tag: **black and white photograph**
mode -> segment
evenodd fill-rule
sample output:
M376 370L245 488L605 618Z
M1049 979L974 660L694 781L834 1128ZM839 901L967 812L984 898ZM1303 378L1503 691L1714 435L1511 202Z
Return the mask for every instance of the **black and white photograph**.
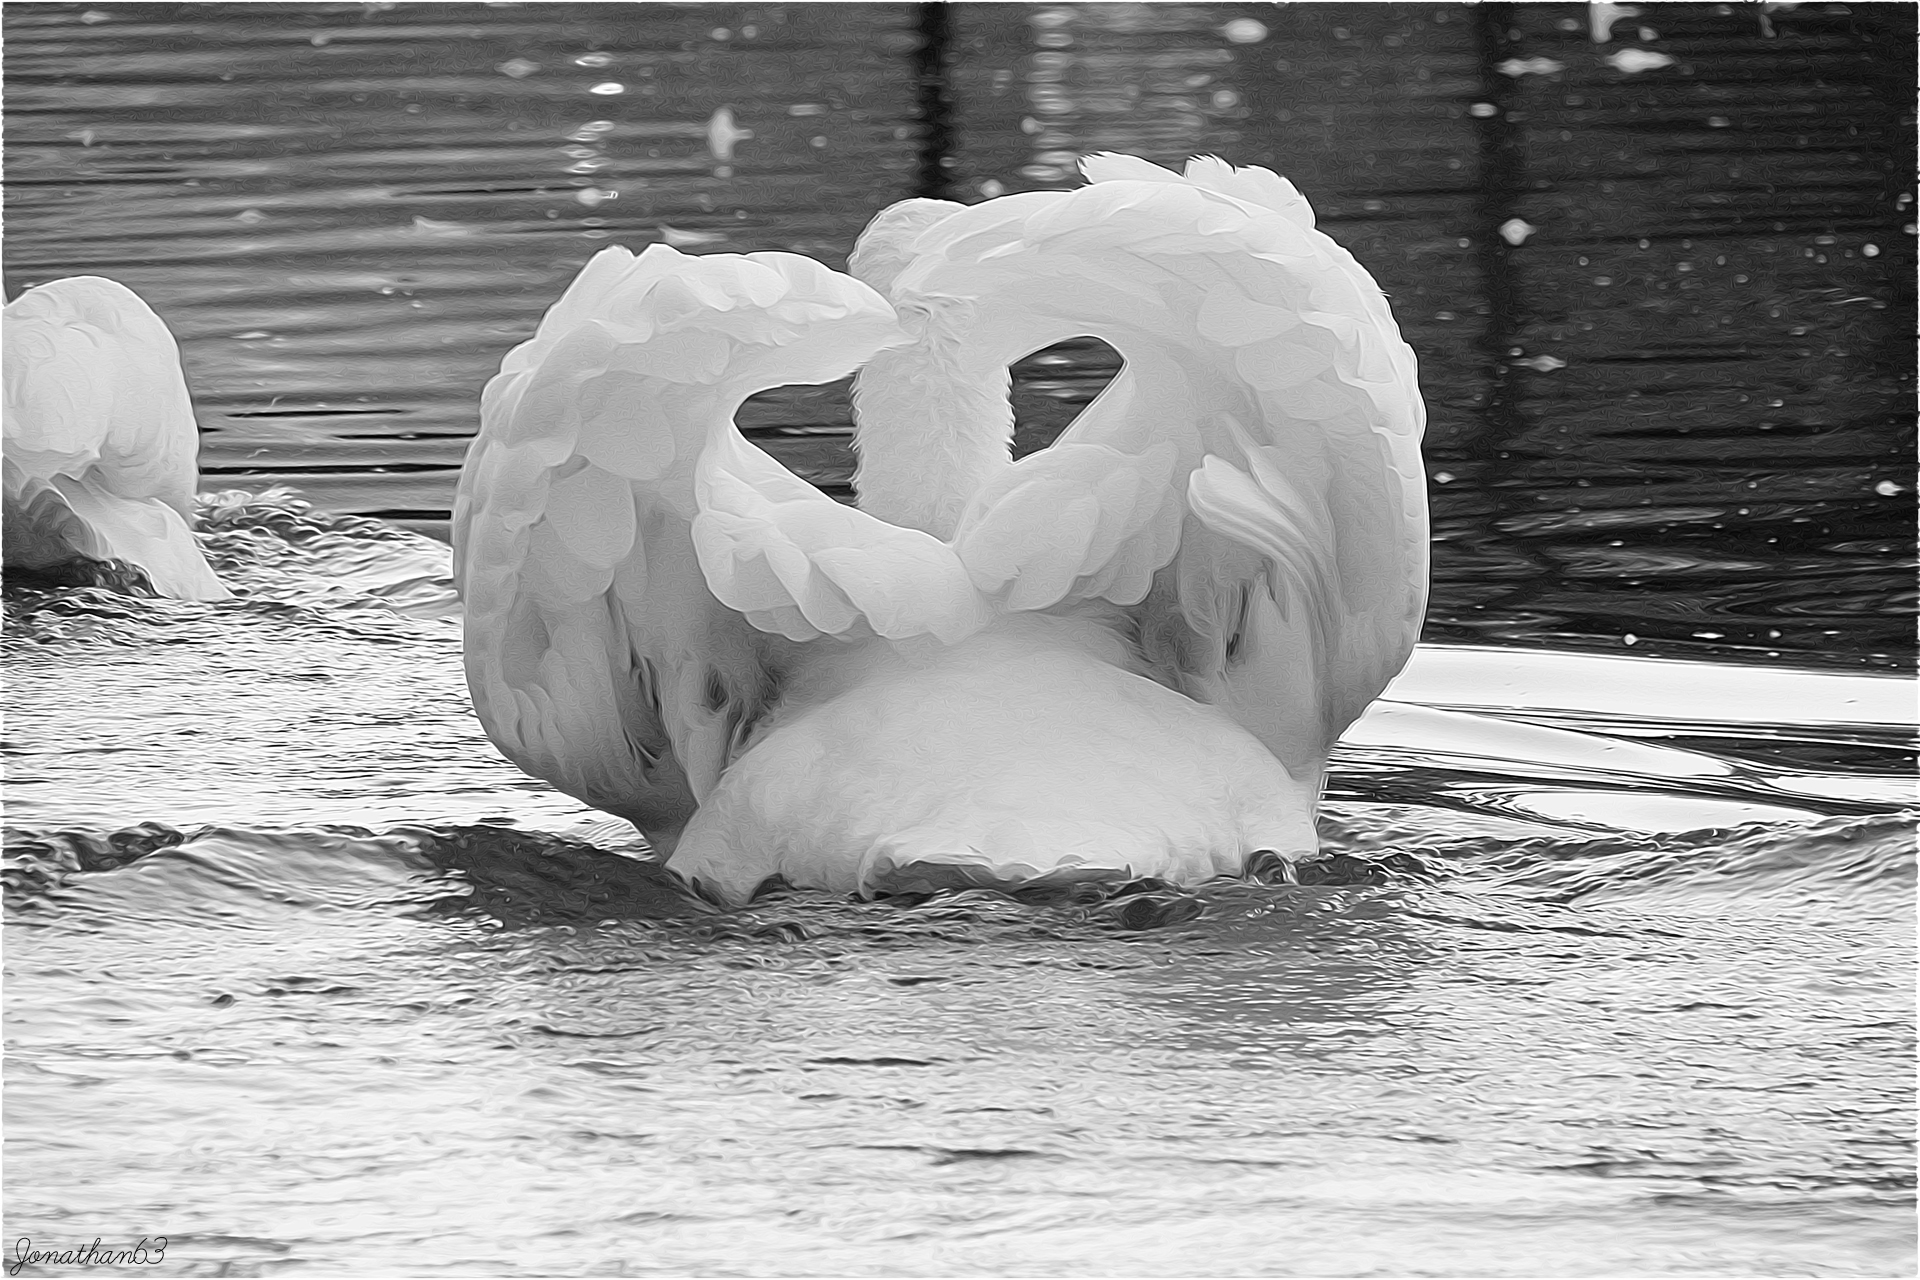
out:
M1920 5L1902 0L1585 3L667 3L656 0L12 0L0 7L4 434L4 1271L10 1276L1911 1277L1916 1253L1916 53Z

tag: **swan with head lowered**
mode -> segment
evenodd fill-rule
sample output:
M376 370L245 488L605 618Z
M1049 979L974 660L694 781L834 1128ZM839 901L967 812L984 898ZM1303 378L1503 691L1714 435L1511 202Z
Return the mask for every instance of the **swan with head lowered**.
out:
M62 278L26 291L6 306L0 320L4 341L4 563L9 568L46 571L79 562L122 562L138 570L156 593L172 598L212 601L231 595L209 567L190 530L197 479L198 432L174 340L165 324L132 289L100 276Z
M958 205L912 200L881 213L854 254L852 278L791 254L685 256L663 246L598 254L489 385L456 505L456 572L466 604L466 665L476 708L493 741L521 768L638 826L681 876L721 902L744 902L766 881L861 894L1149 875L1186 884L1242 871L1261 850L1295 861L1315 853L1314 812L1330 746L1407 659L1423 613L1427 542L1415 365L1373 280L1324 234L1293 187L1270 172L1196 159L1183 176L1126 156L1089 158L1087 187ZM775 385L829 381L857 368L858 508L837 504L744 439L732 421L746 397ZM1053 446L1013 461L1007 365L1035 349L1076 334L1105 339L1126 367Z

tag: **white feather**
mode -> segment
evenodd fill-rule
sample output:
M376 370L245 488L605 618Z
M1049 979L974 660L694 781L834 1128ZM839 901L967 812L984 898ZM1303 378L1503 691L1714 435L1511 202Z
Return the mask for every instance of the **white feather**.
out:
M1201 157L1181 175L1128 156L1086 159L1090 187L959 205L909 200L876 217L852 258L866 285L787 255L687 257L662 248L599 255L489 386L456 517L474 700L496 741L522 766L643 827L679 873L726 901L744 901L766 879L853 892L1088 876L1157 875L1188 882L1239 869L1257 848L1306 857L1326 751L1410 652L1424 602L1426 530L1414 364L1372 279L1314 226L1310 207L1284 178ZM739 435L730 414L762 386L830 378L865 361L856 390L859 510L834 504ZM1014 463L1006 366L1040 345L1087 333L1114 344L1127 366L1054 446Z
M63 278L24 292L4 308L4 552L6 565L42 569L77 559L124 561L142 570L158 594L183 599L218 601L231 594L210 569L190 530L197 473L198 432L173 337L161 319L130 288L99 276Z
M739 402L767 385L838 378L898 335L888 305L864 285L791 254L686 256L659 245L637 257L618 247L596 254L528 341L510 353L482 398L482 427L464 467L455 512L456 573L465 603L468 680L483 724L508 758L582 799L631 819L668 847L740 745L737 732L762 712L784 654L777 635L819 635L799 623L809 611L837 631L858 618L791 544L756 546L760 558L787 573L751 619L715 599L696 550L700 464L716 444L748 449L730 420ZM790 476L822 510L845 510ZM769 528L804 517L785 511Z

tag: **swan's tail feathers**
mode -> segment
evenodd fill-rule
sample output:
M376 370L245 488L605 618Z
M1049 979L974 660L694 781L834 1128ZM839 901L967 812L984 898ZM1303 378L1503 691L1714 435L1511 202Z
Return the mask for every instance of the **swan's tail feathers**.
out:
M4 311L4 424L8 521L8 563L53 562L62 543L70 557L123 560L143 570L157 593L177 598L218 601L231 595L209 568L189 529L197 472L198 433L175 342L165 324L135 292L110 279L84 276L59 279L21 293Z
M1425 418L1414 362L1379 287L1348 253L1314 226L1310 206L1279 175L1200 156L1181 175L1130 156L1094 155L1082 163L1091 185L1070 192L1004 198L948 216L918 242L923 251L893 285L897 307L943 302L968 318L970 351L982 364L1007 363L1047 343L1090 333L1118 348L1124 369L1051 448L1023 458L970 509L961 543L983 587L1030 573L1034 599L1065 589L1067 596L1126 583L1114 601L1138 587L1132 568L1147 564L1157 580L1134 610L1138 634L1166 640L1149 665L1228 706L1293 768L1307 768L1399 668L1416 638L1424 605L1427 553L1425 488L1419 449ZM1108 584L1084 571L1103 534L1076 523L1076 498L1093 493L1094 475L1072 451L1095 446L1141 461L1163 443L1175 450L1170 482L1180 541L1168 560L1157 518L1124 532L1112 562L1128 567ZM1039 535L1031 514L1048 491L1059 515L1050 551L1012 552L1010 531Z
M534 337L510 353L483 396L481 430L464 468L455 513L456 573L465 603L467 669L476 707L491 737L515 763L585 801L632 820L659 845L670 842L772 703L798 640L825 634L956 634L980 607L949 549L841 506L744 441L731 419L745 397L775 385L832 381L900 337L890 305L865 284L792 254L688 256L657 245L638 256L614 248L597 255L544 318Z

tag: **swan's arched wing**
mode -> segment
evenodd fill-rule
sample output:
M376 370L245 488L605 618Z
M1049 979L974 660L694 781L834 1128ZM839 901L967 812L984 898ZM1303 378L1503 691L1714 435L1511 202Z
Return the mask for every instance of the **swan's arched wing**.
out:
M920 530L895 526L859 510L832 501L732 431L718 438L702 459L695 477L699 508L692 531L705 575L717 598L744 614L754 626L799 641L830 635L876 634L893 640L930 634L950 644L974 632L988 620L988 611L951 546Z
M1009 467L975 494L962 520L955 545L976 587L1015 610L1045 609L1068 599L1105 599L1121 605L1136 605L1148 594L1156 571L1173 557L1179 543L1182 510L1175 485L1177 448L1165 440L1131 453L1096 441L1060 442Z
M1274 210L1310 231L1317 223L1311 206L1291 182L1273 171L1257 167L1237 168L1215 156L1192 157L1182 175L1136 157L1115 153L1100 153L1082 158L1081 169L1090 182L1133 180L1173 183L1189 183Z
M103 277L61 278L23 293L4 309L5 494L10 563L51 563L75 552L97 559L120 559L141 567L157 591L176 598L218 600L231 594L210 570L189 529L197 472L198 432L175 341L164 323L132 289ZM65 545L35 546L45 538Z
M935 608L916 621L899 617L922 575L917 536L838 505L740 438L731 417L744 398L769 386L836 379L898 335L889 306L866 286L793 254L687 256L657 245L637 258L617 247L597 254L543 321L534 338L511 352L483 396L482 427L464 468L455 514L456 571L465 603L468 680L489 735L518 766L595 805L630 819L659 844L669 845L773 695L799 640L830 634L940 630L945 616Z
M1331 742L1398 670L1415 640L1424 605L1427 556L1425 494L1418 444L1425 420L1413 360L1377 287L1345 251L1315 230L1298 194L1278 176L1198 161L1185 178L1126 157L1093 160L1094 185L1070 193L1001 198L943 220L914 243L919 255L896 283L896 300L969 314L969 347L999 362L1068 336L1092 333L1119 348L1128 366L1053 447L1019 462L998 488L1007 498L1029 488L1028 508L1066 507L1099 483L1088 446L1110 450L1105 466L1145 471L1156 446L1173 446L1178 551L1161 560L1164 513L1134 510L1135 529L1116 549L1091 536L1077 576L1054 563L1042 524L1007 518L990 495L970 508L957 537L971 563L982 540L998 550L995 572L1017 583L1025 555L1048 587L1027 597L1099 595L1125 605L1145 565L1153 586L1132 610L1146 659L1169 682L1225 707L1295 770L1317 768Z

